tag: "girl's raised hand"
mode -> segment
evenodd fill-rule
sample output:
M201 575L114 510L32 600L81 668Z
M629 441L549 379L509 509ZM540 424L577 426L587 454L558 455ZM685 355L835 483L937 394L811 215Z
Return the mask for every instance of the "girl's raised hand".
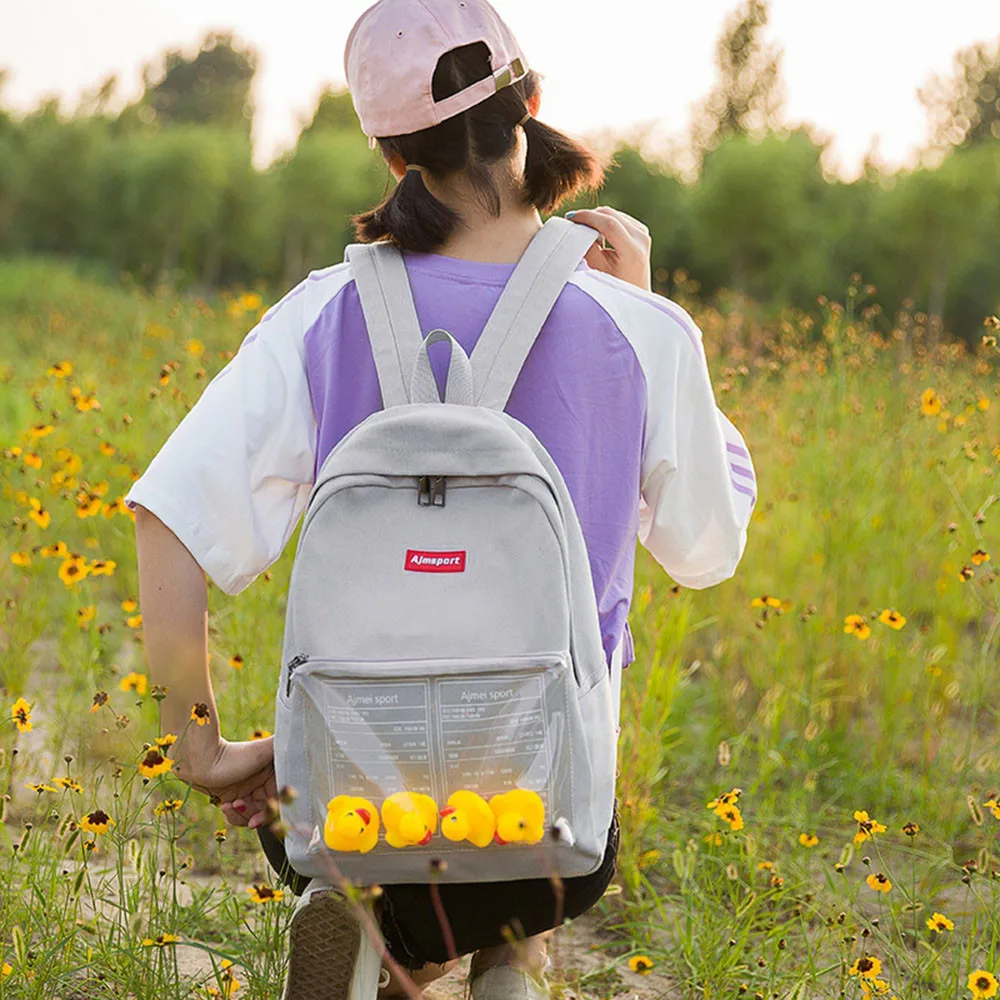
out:
M605 247L596 242L586 255L587 263L593 268L615 276L647 291L651 291L650 257L651 251L651 239L648 227L628 214L607 206L600 206L594 209L579 210L568 213L566 217L574 222L587 225L600 232L604 238Z

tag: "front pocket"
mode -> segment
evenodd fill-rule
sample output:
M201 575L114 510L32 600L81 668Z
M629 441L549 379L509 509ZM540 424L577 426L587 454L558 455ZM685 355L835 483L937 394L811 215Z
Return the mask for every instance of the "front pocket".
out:
M286 679L292 717L298 727L286 750L301 759L289 769L308 781L309 816L299 813L300 820L323 832L328 802L341 795L367 800L381 815L387 797L402 791L431 797L439 813L456 791L473 792L483 800L515 790L540 798L546 830L559 819L573 829L575 804L588 802L589 768L577 701L577 689L567 655L554 653L531 657L465 660L354 662L300 658ZM375 852L423 852L437 857L458 851L511 850L519 844L475 846L475 836L455 842L445 837L438 817L429 842L398 848L388 844L383 821ZM314 838L314 850L324 850L323 838Z

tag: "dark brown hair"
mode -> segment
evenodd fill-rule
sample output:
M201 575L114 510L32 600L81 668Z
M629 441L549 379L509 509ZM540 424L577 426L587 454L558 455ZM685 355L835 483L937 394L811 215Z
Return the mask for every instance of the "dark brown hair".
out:
M377 138L385 160L397 153L405 163L422 165L433 177L444 178L463 170L482 205L495 218L501 214L501 196L491 167L511 154L516 140L515 130L527 111L527 104L539 90L539 75L531 70L523 79L503 89L477 105L430 128L404 135ZM425 186L421 171L408 171L380 205L353 218L357 237L361 242L389 241L405 250L430 253L441 247L464 222L458 213L435 197ZM522 196L525 205L533 205L541 212L552 212L563 199L599 186L603 179L603 166L594 153L562 133L530 117L524 123L527 147ZM478 42L451 50L439 59L432 82L433 99L438 102L493 73L486 44Z

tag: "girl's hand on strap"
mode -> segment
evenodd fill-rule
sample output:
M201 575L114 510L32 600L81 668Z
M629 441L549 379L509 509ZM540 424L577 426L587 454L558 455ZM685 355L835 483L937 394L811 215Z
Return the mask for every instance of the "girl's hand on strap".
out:
M587 225L602 233L603 240L594 244L585 257L589 266L619 278L647 291L651 291L650 257L651 253L651 239L648 227L628 214L607 206L601 206L594 209L580 210L567 213L566 219Z

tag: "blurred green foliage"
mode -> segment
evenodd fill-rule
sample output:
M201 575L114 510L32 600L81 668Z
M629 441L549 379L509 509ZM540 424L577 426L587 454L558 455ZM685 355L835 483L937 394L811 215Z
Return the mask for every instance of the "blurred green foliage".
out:
M23 116L0 107L0 255L51 254L85 260L114 277L124 272L148 287L161 283L206 287L264 284L279 292L311 270L338 262L352 236L350 216L377 203L390 188L391 178L379 152L368 149L346 92L325 91L294 147L263 170L254 167L247 125L256 55L225 36L211 35L193 58L168 52L162 76L146 72L146 94L120 112L110 112L113 79L71 113L49 100ZM960 338L976 337L983 317L1000 307L1000 141L989 135L948 148L936 166L889 172L871 163L855 182L831 178L822 165L824 145L807 126L781 131L773 121L754 132L738 117L698 151L700 168L693 182L624 142L615 150L604 188L595 199L645 220L653 236L653 264L661 289L677 274L709 300L724 289L779 309L784 305L810 307L819 296L841 297L852 273L875 286L887 311L906 304L935 318ZM744 69L751 57L743 54L728 75L720 70L719 107L754 107ZM758 104L773 103L775 55L758 59L768 83ZM732 24L731 48L745 47L751 8ZM992 80L979 47L974 77Z

